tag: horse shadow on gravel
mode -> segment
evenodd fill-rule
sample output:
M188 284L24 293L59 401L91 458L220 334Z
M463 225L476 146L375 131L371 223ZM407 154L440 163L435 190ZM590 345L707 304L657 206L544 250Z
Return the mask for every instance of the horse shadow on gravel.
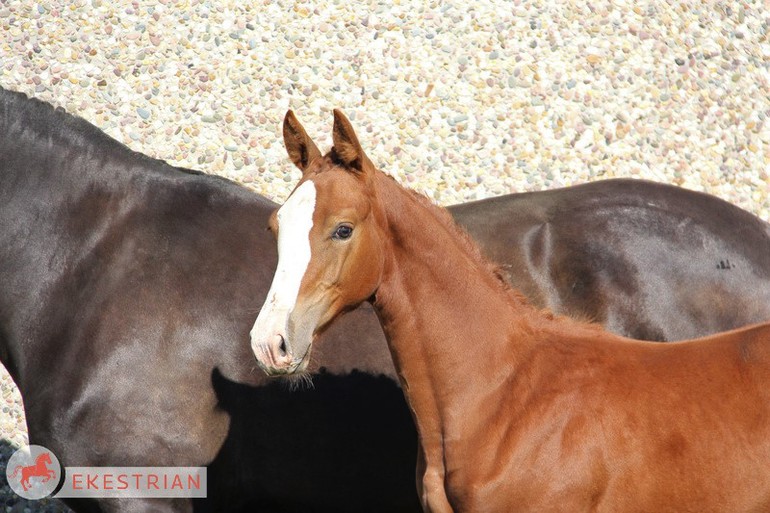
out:
M416 431L400 387L390 378L357 371L344 375L335 375L322 369L313 375L312 385L291 386L284 379L275 379L257 387L230 381L215 368L212 373L212 384L222 409L231 417L228 435L217 456L208 466L209 490L219 494L226 493L235 499L232 503L222 497L209 497L229 511L378 512L407 512L420 510L415 488ZM202 503L195 504L195 512L208 510Z

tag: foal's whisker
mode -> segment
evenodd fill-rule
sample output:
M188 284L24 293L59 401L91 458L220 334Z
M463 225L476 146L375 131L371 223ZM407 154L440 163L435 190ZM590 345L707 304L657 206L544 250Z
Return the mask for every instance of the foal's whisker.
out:
M286 375L283 380L287 385L290 391L293 392L303 390L309 390L314 389L314 385L312 377L312 374L305 372L301 373Z

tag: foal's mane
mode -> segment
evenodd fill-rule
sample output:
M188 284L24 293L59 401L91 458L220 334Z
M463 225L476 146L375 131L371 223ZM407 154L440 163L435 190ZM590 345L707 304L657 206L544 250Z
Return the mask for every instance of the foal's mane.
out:
M468 254L481 270L491 274L509 299L520 305L530 306L528 299L518 291L512 288L505 277L505 273L500 265L489 260L481 251L478 245L471 237L467 231L458 225L447 209L434 203L429 197L405 186L401 186L413 200L432 214L434 218L442 224L449 233L453 235L463 249ZM394 177L383 173L387 177L398 184Z
M516 289L512 288L509 282L505 277L505 273L500 265L489 260L481 251L479 246L466 230L457 223L446 208L437 205L424 195L407 187L403 187L416 201L428 210L455 236L462 246L475 261L480 269L493 275L499 284L502 291L509 303L520 309L524 309L535 315L534 319L564 322L573 325L578 324L590 330L604 331L603 327L593 319L582 317L569 317L565 315L558 315L548 308L539 308L531 304L528 298ZM389 178L395 181L392 176L382 173Z

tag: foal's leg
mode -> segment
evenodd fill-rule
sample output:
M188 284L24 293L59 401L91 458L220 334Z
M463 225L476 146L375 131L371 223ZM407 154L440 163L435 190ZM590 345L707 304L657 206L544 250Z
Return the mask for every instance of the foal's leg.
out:
M429 467L423 478L423 482L421 498L423 508L426 513L453 513L453 509L449 503L446 495L443 472L435 472L439 469L430 469Z
M430 465L426 459L426 455L421 442L418 439L418 452L416 468L417 480L417 490L424 513L453 513L453 510L447 499L444 484L444 480L445 474L443 464L436 464Z

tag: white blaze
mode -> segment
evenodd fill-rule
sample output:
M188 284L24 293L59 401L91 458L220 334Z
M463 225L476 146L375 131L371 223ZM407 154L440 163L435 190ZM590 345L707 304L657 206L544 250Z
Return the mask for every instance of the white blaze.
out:
M277 217L278 227L278 263L275 275L265 302L251 331L252 346L263 340L267 340L276 335L286 336L286 324L296 302L302 279L305 273L311 257L309 234L313 225L313 215L315 206L316 192L314 184L309 180L298 187L278 211Z

